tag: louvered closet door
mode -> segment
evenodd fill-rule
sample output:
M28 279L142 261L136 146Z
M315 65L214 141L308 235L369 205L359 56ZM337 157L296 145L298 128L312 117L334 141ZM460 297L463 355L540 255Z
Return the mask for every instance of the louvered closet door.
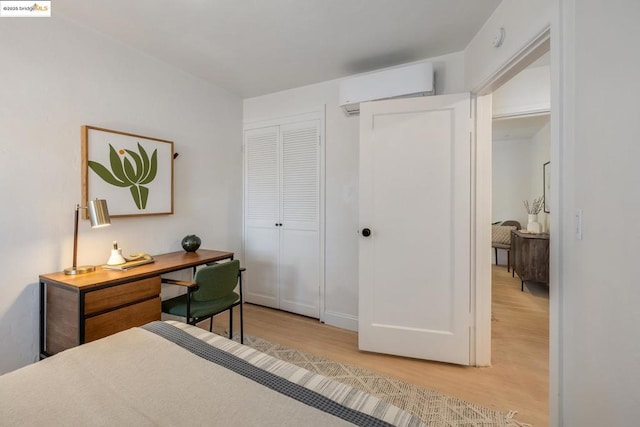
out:
M319 318L320 266L320 242L319 238L320 210L320 120L305 121L280 126L281 150L281 193L280 210L281 214L280 243L279 304L281 309L312 317Z
M244 165L245 175L245 263L247 270L245 274L245 299L250 302L272 307L278 308L278 280L279 234L280 227L276 226L279 222L280 209L279 186L279 126L274 126L245 131L244 141L245 147Z

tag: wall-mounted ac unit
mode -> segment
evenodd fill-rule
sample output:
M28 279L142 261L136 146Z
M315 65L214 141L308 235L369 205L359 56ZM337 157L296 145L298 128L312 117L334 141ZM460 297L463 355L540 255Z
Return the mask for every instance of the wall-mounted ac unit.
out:
M359 114L360 109L360 103L363 102L394 98L431 95L435 94L434 87L434 80L433 65L429 63L420 63L371 73L344 79L340 83L339 94L340 105L347 115Z

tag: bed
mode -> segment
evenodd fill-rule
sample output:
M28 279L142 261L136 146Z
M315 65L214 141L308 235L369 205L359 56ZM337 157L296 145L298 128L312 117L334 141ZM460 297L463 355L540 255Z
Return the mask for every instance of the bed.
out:
M3 425L126 426L173 426L177 425L208 426L336 426L351 425L374 426L423 426L418 418L373 396L280 360L248 347L196 327L173 321L158 321L71 349L0 377L0 421Z

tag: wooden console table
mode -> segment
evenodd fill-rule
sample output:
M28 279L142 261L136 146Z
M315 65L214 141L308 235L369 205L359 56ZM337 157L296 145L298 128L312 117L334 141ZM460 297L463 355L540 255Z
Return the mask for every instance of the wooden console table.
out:
M40 275L40 334L39 341L41 358L47 357L69 348L107 336L133 327L142 325L161 318L161 275L176 271L226 259L233 259L233 252L200 249L196 252L189 253L182 251L152 256L156 262L139 266L125 271L107 270L97 267L95 272L77 275L66 275L61 272Z
M516 230L511 233L511 251L512 275L517 274L521 280L521 290L523 291L525 281L537 282L549 284L549 234L545 233L541 234L535 234L523 233Z

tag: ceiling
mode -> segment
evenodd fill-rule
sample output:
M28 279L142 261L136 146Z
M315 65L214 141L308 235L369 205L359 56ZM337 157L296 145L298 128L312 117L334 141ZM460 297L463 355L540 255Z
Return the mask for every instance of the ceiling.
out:
M463 50L502 0L134 0L55 0L52 12L94 29L138 50L245 98L388 67Z

